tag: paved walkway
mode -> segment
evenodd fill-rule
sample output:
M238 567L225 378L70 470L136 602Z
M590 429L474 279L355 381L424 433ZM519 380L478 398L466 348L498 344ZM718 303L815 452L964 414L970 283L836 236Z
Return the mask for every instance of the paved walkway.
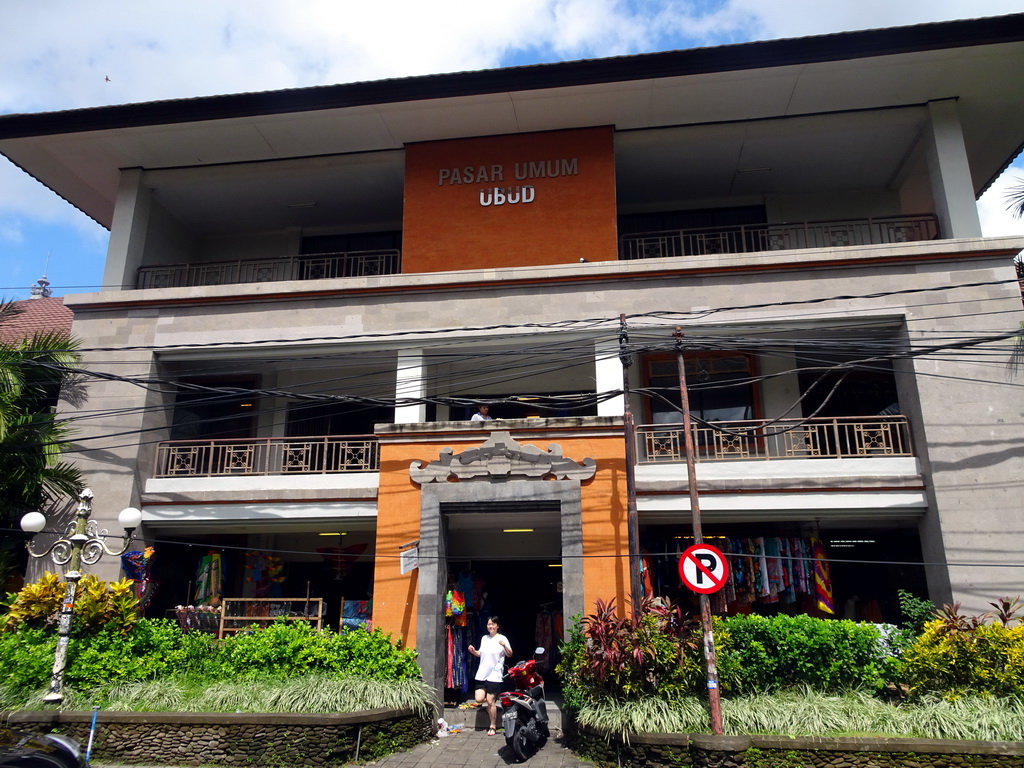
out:
M500 730L496 736L487 736L484 730L466 730L419 745L410 751L397 753L368 764L382 768L503 768L518 763L518 759L511 748L507 746ZM540 750L524 764L528 768L592 768L592 763L582 761L562 745L561 732L553 731L552 736Z
M519 764L516 756L511 748L507 746L500 729L496 736L487 736L485 730L466 730L419 745L409 751L396 753L366 765L378 768L498 768ZM556 730L541 749L525 763L521 764L526 768L593 768L593 764L579 759L568 749L562 746L561 732ZM90 768L125 768L93 761ZM140 766L133 768L166 768L166 766Z

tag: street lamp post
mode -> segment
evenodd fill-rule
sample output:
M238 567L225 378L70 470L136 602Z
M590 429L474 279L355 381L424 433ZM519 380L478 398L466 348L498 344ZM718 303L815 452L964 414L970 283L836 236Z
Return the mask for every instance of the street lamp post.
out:
M66 584L65 594L59 610L58 637L49 691L42 699L47 702L59 702L63 700L62 686L78 583L82 577L81 566L96 564L104 553L113 556L119 556L128 550L132 540L133 531L141 522L142 513L136 508L126 508L119 515L118 520L125 529L122 546L119 551L110 550L106 544L107 530L98 528L96 521L91 520L93 492L85 488L79 495L79 501L75 521L70 524L64 537L60 538L42 552L33 551L32 538L25 542L29 555L35 558L50 557L57 566L69 565L65 574ZM30 512L21 519L21 528L32 536L45 529L46 517L38 512Z

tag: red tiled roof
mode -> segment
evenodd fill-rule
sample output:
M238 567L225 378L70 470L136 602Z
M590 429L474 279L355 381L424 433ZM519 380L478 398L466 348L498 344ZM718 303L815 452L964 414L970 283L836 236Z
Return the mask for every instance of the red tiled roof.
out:
M60 331L70 334L72 325L73 315L72 311L63 305L63 297L52 297L48 298L37 298L14 302L21 312L13 317L0 323L0 343L16 343L26 338L30 338L34 333Z

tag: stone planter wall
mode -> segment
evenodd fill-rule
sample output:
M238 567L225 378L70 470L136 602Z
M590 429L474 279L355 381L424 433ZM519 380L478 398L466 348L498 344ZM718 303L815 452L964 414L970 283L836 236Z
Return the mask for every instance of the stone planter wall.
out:
M220 766L340 766L356 760L365 761L410 748L430 738L435 727L432 718L424 718L409 710L378 710L347 714L327 715L289 714L151 713L99 712L92 752L93 762L183 766L213 765ZM92 716L91 712L39 712L21 711L0 715L12 727L41 732L58 731L80 740L84 753Z
M1024 742L998 742L856 737L840 738L794 738L778 736L720 736L693 734L634 734L626 741L587 729L570 727L565 730L570 745L580 756L592 761L601 768L673 768L680 765L698 768L949 768L954 765L969 768L1021 768L1024 764Z

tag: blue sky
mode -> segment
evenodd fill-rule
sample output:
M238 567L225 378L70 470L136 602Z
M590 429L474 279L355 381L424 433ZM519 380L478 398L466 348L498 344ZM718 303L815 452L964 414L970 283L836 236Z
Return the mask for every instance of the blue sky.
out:
M36 112L174 98L297 87L657 51L1021 12L1020 0L663 0L451 0L356 3L351 0L234 0L125 3L120 0L2 0L0 14L4 43L0 48L0 113ZM45 268L57 296L99 289L109 233L0 157L0 299L22 299ZM1005 204L1006 187L1024 178L1024 158L1019 160L978 203L985 235L1024 234L1024 221L1010 217Z

